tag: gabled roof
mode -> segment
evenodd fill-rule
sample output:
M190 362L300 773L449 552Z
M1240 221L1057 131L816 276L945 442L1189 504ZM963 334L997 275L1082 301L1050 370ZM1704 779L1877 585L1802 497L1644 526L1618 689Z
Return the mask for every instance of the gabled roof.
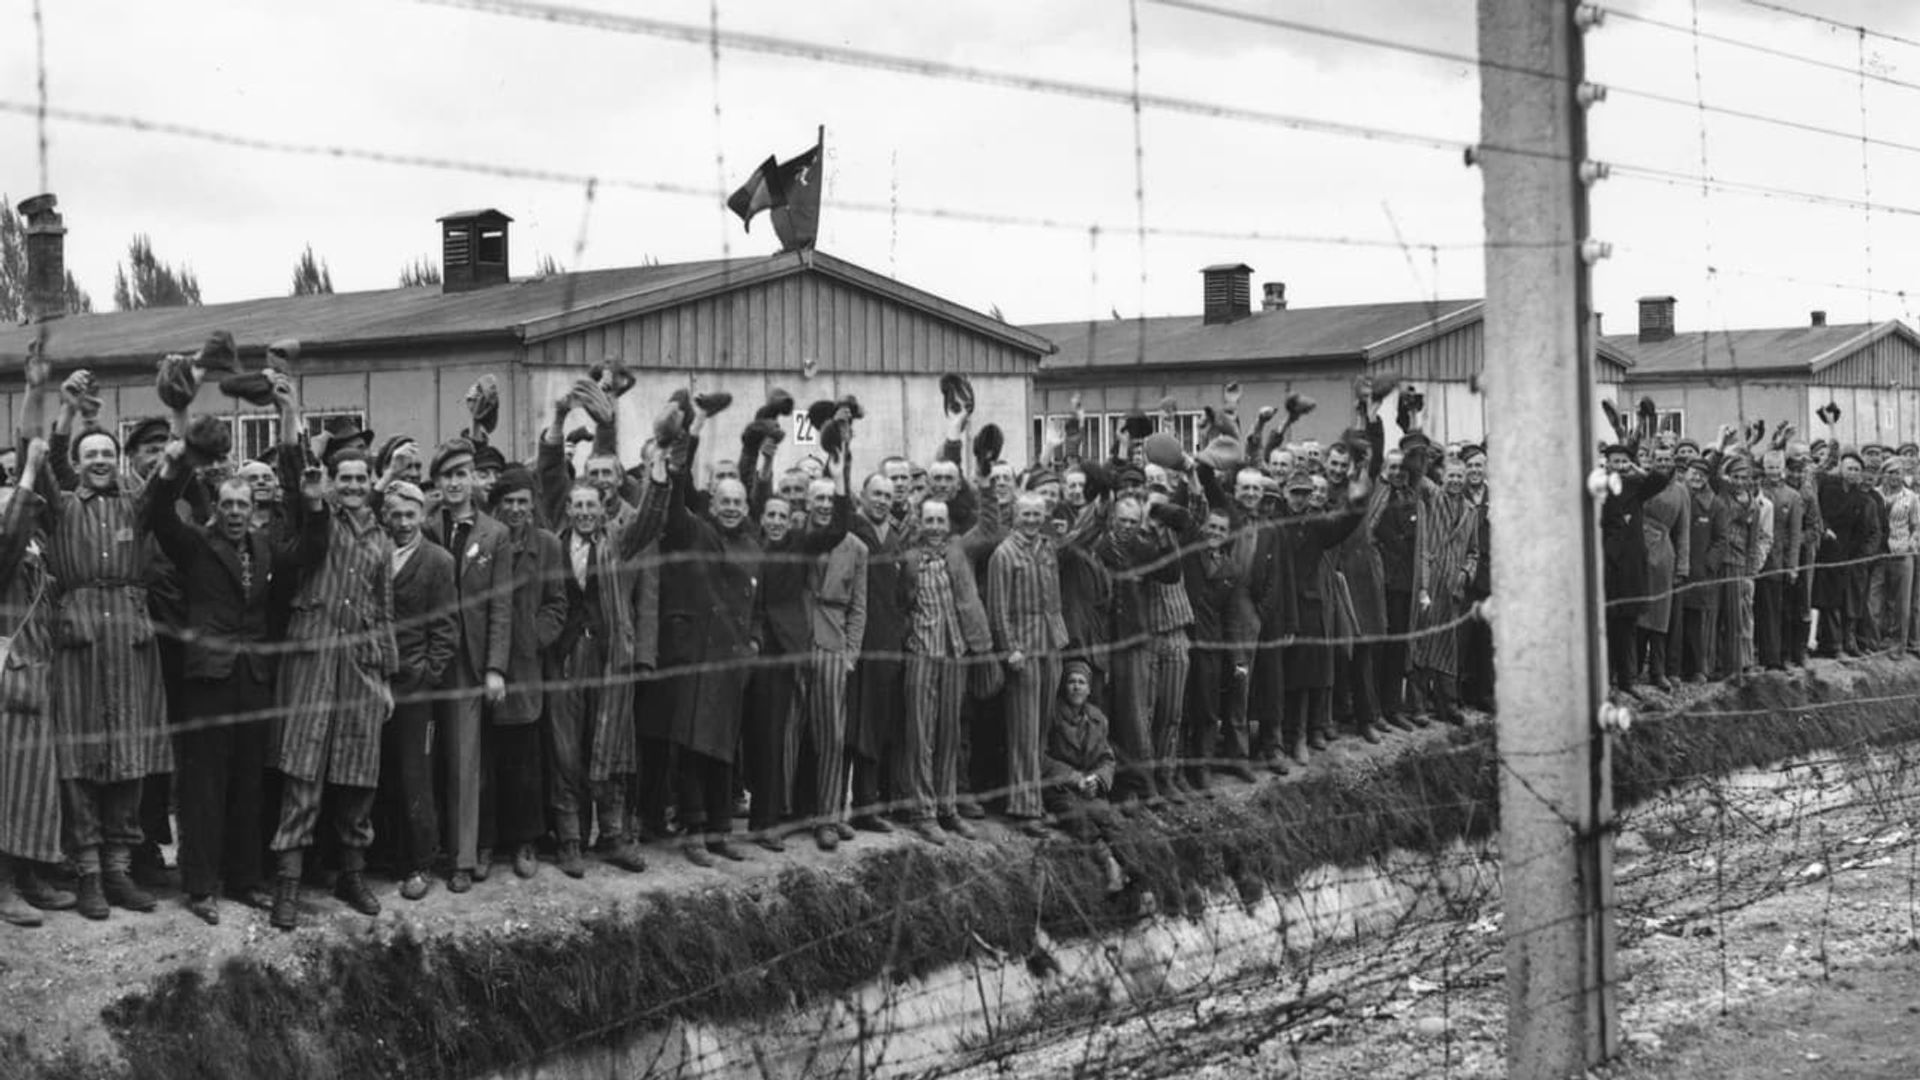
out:
M48 354L58 363L78 362L101 367L149 362L169 352L193 352L214 329L227 329L244 351L260 351L274 339L298 337L304 353L491 341L528 342L670 306L759 282L807 272L820 273L958 324L1038 356L1051 350L1047 342L1036 335L824 253L805 251L757 257L566 273L450 294L429 286L315 296L281 297L202 306L67 316L47 324ZM0 327L0 360L23 358L35 327Z
M1809 374L1819 372L1890 335L1900 335L1920 348L1920 336L1898 319L1883 322L1678 333L1663 342L1640 342L1637 334L1608 335L1602 343L1633 359L1635 376L1683 376L1689 373L1728 374L1782 373Z
M1480 299L1427 302L1401 302L1258 311L1228 323L1206 324L1200 315L1124 320L1109 319L1030 325L1025 328L1054 342L1058 352L1041 364L1044 371L1062 371L1134 366L1141 361L1143 334L1145 363L1168 366L1221 366L1325 362L1333 360L1376 360L1480 317L1484 304Z

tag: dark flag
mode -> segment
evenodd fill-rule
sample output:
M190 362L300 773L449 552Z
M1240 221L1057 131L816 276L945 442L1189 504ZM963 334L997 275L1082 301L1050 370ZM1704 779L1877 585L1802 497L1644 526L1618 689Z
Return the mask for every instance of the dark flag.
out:
M820 143L784 163L770 155L728 200L728 207L740 217L750 232L751 219L762 210L771 210L774 228L784 251L812 247L817 235L822 178L823 128Z

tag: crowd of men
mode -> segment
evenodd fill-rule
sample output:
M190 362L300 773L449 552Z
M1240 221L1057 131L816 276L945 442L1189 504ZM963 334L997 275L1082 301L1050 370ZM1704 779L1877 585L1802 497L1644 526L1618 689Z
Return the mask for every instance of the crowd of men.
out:
M1602 510L1609 673L1611 687L1623 694L1670 690L1679 679L1701 682L1805 665L1809 657L1854 657L1869 653L1920 651L1920 593L1913 560L1920 547L1920 445L1843 447L1835 440L1800 440L1791 423L1781 423L1769 437L1763 423L1741 431L1727 427L1707 446L1688 438L1624 438L1604 448L1606 467L1614 478Z
M463 894L501 869L532 878L544 861L580 878L589 858L636 873L661 843L703 868L805 837L828 852L861 833L907 830L930 845L970 838L990 811L1034 838L1063 828L1103 853L1113 888L1123 872L1104 840L1114 819L1210 795L1219 778L1288 773L1339 733L1368 741L1492 706L1491 637L1476 605L1489 594L1486 455L1480 446L1436 446L1419 433L1419 396L1356 383L1346 435L1324 446L1291 435L1313 403L1296 397L1242 425L1231 384L1192 446L1173 435L1172 412L1131 414L1111 446L1092 447L1078 418L1025 469L1003 459L1001 432L976 420L966 379L942 379L948 438L927 462L864 446L862 405L851 397L805 407L819 447L790 471L774 467L797 403L777 390L709 464L699 452L731 398L678 392L661 404L637 460L621 461L618 400L634 381L617 363L596 366L555 401L531 462L509 463L490 441L500 403L489 378L470 392L471 428L431 448L406 436L308 428L297 394L298 342L276 342L263 371L243 372L230 338L217 334L197 356L168 356L155 383L169 414L132 425L125 444L94 421L100 401L84 370L54 385L45 358L28 359L15 484L0 494L0 608L7 626L0 697L0 920L30 927L48 910L151 911L175 880L189 912L217 924L224 900L263 909L279 929L298 926L302 884L326 883L355 911L378 913L370 865L417 901L438 883ZM1658 449L1644 467L1616 455L1623 493L1609 504L1608 591L1660 590L1657 567L1751 588L1769 552L1728 538L1689 564L1688 520L1704 514L1716 539L1752 505L1774 505L1716 456L1687 504L1665 493ZM234 468L226 421L190 410L204 383L279 413L280 444ZM1632 648L1711 671L1734 653L1667 648L1667 634L1710 650L1716 622L1652 616L1649 603L1628 629ZM1814 604L1844 613L1839 645L1866 640L1866 599L1815 589ZM1868 504L1848 496L1820 519L1845 534ZM1656 543L1654 521L1672 518L1677 548ZM1380 412L1396 396L1393 445Z

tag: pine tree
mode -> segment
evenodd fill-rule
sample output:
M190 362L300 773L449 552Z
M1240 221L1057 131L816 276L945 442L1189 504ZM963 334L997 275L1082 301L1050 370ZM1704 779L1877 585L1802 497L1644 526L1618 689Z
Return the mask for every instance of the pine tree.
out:
M442 284L442 276L439 266L424 256L403 267L399 277L399 286L406 287L429 286Z
M202 303L197 279L185 264L176 270L154 256L149 236L139 233L130 241L127 264L116 264L114 303L118 310L126 311L161 307L198 306Z
M329 268L323 260L317 260L309 243L296 265L293 274L291 296L332 294L334 290Z

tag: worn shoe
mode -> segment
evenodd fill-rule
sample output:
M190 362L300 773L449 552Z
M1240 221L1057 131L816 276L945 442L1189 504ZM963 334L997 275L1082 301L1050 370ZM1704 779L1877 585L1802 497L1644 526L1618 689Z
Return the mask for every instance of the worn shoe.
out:
M208 925L217 926L220 922L220 914L217 900L210 894L197 896L189 896L185 903L186 910Z
M477 883L486 881L491 873L492 859L492 851L488 849L482 849L477 852L476 863L472 871L473 880Z
M106 920L110 915L110 906L104 894L101 874L96 873L79 875L77 886L76 906L79 913L84 917L95 920Z
M937 847L942 847L946 846L946 840L935 822L929 819L921 819L913 822L908 826L909 830L920 839Z
M751 841L765 850L776 853L784 852L787 848L780 837L770 832L757 832L750 837Z
M986 811L976 802L970 800L960 802L957 809L960 817L972 820L983 820L988 816Z
M1376 725L1372 723L1357 726L1356 732L1366 743L1376 745L1381 743L1382 737Z
M366 882L363 874L357 871L342 871L338 877L334 891L335 895L360 914L370 917L379 915L381 909L381 905Z
M530 879L534 877L538 869L538 865L533 846L529 844L522 844L516 849L513 859L512 865L515 875L522 879Z
M1256 782L1256 777L1251 767L1243 762L1233 762L1219 768L1219 772L1250 784Z
M104 871L101 876L101 883L104 895L111 905L135 912L151 912L157 905L157 899L136 884L126 871Z
M1276 752L1269 755L1265 763L1269 771L1275 776L1284 777L1290 774L1291 767L1285 755Z
M814 838L819 849L824 852L834 852L841 842L837 829L830 825L821 825L814 830Z
M706 845L706 849L711 853L723 859L734 862L747 862L748 856L735 845L726 836L710 841Z
M585 868L580 842L575 839L561 842L558 857L558 866L566 876L577 879L584 878Z
M273 905L273 893L259 885L236 888L229 887L226 891L227 898L250 908L263 911L270 911Z
M272 926L283 931L290 931L299 927L299 901L300 877L282 876L275 879L270 920Z
M856 830L882 834L894 832L896 828L889 822L876 814L864 814L852 818L851 827Z
M1040 820L1032 818L1017 819L1014 825L1015 831L1026 837L1034 839L1045 839L1050 835L1049 831Z
M1326 750L1329 744L1325 734L1317 729L1311 731L1307 734L1305 742L1308 749L1316 752Z
M75 894L53 886L32 869L23 869L16 877L17 894L28 904L42 911L61 911L73 909L78 904Z
M448 892L456 894L464 894L471 890L473 883L472 872L467 870L455 870L449 875L447 884Z
M838 821L834 823L833 827L843 842L855 839L856 835L856 831L850 823L843 821Z
M24 900L16 891L11 882L0 882L0 921L16 926L27 928L42 926L44 918L40 911Z
M408 875L401 883L399 894L403 899L410 901L418 901L425 897L431 890L431 879L424 873L416 871Z
M940 826L948 832L962 839L976 839L978 834L961 816L946 816L939 819Z
M630 841L622 840L603 856L603 861L622 870L634 873L643 872L647 867L647 863L637 846Z
M681 846L683 854L689 862L698 867L705 868L713 868L715 864L713 856L707 851L704 845L696 840L686 840Z

